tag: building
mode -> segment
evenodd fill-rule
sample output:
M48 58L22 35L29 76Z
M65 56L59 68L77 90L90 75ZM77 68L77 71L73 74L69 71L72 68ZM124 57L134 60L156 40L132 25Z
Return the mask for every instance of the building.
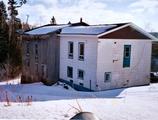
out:
M151 34L157 38L157 40L153 41L152 44L152 57L151 64L152 62L151 67L151 71L154 72L158 72L158 32L153 32L149 33Z
M62 31L59 36L60 36L60 80L67 83L80 90L90 90L95 91L126 87L142 85L146 85L150 83L150 77L151 55L151 46L152 40L155 40L156 38L132 23L123 23L121 24L108 24L104 25L82 26L70 26L62 29Z
M59 59L60 41L60 37L58 36L60 33L62 28L70 26L77 26L81 25L83 26L87 26L89 25L85 23L81 21L77 23L67 24L52 24L46 25L32 29L27 31L22 34L22 61L23 65L22 74L22 80L21 78L22 83L29 83L38 82L42 81L48 85L51 85L59 80Z
M23 61L22 82L23 83L27 83L43 81L49 81L50 85L58 81L59 77L59 47L60 41L59 43L60 38L58 37L58 33L60 33L61 29L62 28L68 26L66 25L47 25L45 26L39 27L28 31L23 34L22 39L23 57L22 55Z

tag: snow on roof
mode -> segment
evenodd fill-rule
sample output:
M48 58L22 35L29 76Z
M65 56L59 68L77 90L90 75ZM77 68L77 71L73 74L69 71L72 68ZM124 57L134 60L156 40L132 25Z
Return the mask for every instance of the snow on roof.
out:
M63 28L61 34L83 34L88 35L86 34L91 35L97 35L107 31L110 29L115 28L113 27L117 27L117 25L92 25L90 26L79 26L71 27L73 26Z
M41 35L46 34L57 31L58 30L68 26L69 25L54 25L50 26L45 26L37 28L34 29L29 31L25 32L25 34L34 35Z

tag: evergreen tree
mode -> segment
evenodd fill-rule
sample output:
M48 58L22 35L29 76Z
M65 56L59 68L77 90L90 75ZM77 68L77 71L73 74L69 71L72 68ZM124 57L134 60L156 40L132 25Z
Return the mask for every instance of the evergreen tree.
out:
M54 16L50 19L52 20L49 22L53 25L56 25L56 20Z
M3 67L4 69L4 66L6 63L8 56L8 48L9 50L8 44L9 40L8 42L8 31L6 29L0 28L0 67L2 68Z
M21 29L21 22L19 18L17 18L18 12L17 8L21 7L22 5L26 3L26 0L8 0L8 9L10 13L9 16L10 14L9 27L9 69L8 73L11 77L15 77L16 76L21 72L22 64L21 45L20 47L20 44L19 35L17 33L18 30Z
M8 52L9 46L8 42L9 44L8 33L8 26L6 22L7 18L7 14L5 4L4 5L3 1L0 1L0 67L2 68L3 66L3 69L5 65L8 57Z

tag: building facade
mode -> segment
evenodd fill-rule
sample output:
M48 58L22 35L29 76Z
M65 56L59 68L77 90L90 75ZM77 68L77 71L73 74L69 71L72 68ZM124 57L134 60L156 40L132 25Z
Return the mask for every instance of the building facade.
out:
M150 83L150 77L151 55L151 45L152 39L156 39L155 38L138 27L131 23L125 23L127 24L93 26L81 27L71 27L63 29L60 35L60 79L65 82L71 85L80 90L90 90L95 91L126 87L142 85L146 85Z
M131 23L112 24L98 25L89 25L80 21L80 23L76 23L67 25L61 25L45 26L31 30L27 32L23 35L23 65L22 82L26 83L31 82L37 82L42 80L46 80L50 81L54 83L59 80L68 84L78 90L89 91L95 91L104 90L134 86L142 85L146 85L150 83L151 52L151 46L152 40L156 39L156 38L135 25Z
M39 82L42 81L49 82L50 85L58 81L59 77L59 46L60 48L59 42L60 44L59 40L58 33L62 26L42 26L44 27L37 28L24 33L22 40L22 45L23 51L22 56L23 60L22 82L23 83Z

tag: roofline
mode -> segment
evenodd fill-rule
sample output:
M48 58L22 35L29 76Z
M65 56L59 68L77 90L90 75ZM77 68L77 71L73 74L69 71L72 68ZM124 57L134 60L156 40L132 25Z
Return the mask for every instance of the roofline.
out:
M145 41L154 42L156 40L144 39L122 39L118 38L120 39L110 38L98 38L98 40L125 40L138 41Z
M144 30L133 23L128 23L124 25L111 30L110 31L99 34L98 37L100 37L104 35L107 35L108 34L116 31L124 28L130 26L135 29L137 30L146 36L153 40L157 41L158 39L154 36L145 31Z
M130 26L134 28L140 32L153 40L158 40L158 38L157 38L144 30L138 26L133 23L131 23Z
M128 23L122 26L118 27L117 27L106 32L102 33L98 35L97 36L97 37L101 37L102 36L113 32L119 30L128 26L129 26L130 23Z
M67 36L76 37L76 36L79 37L96 37L97 39L97 35L85 35L81 34L83 35L79 34L58 34L58 36L65 36L69 37Z

